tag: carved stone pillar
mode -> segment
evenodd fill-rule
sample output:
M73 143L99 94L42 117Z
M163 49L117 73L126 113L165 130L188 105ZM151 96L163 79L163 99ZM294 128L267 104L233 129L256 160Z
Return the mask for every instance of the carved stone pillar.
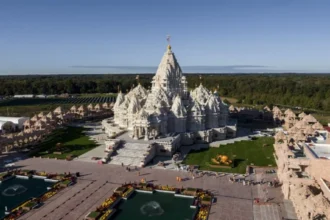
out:
M149 137L148 128L145 128L145 133L144 140L147 141L149 140Z
M138 140L138 136L137 129L134 125L133 132L133 138L137 140Z

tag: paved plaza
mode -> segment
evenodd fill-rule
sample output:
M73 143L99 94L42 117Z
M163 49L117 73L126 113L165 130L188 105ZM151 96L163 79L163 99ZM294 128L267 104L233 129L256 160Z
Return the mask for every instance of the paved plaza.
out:
M260 198L265 195L261 193L257 186L244 186L240 183L233 183L229 182L229 176L216 177L206 175L192 179L188 173L183 171L163 170L159 169L145 168L139 170L141 175L139 177L137 171L126 172L124 167L116 165L102 165L94 163L88 163L80 161L70 161L50 159L32 158L16 162L16 165L24 169L33 169L42 171L58 173L69 172L80 172L81 176L78 180L77 184L62 191L57 195L48 200L45 205L24 215L21 219L32 219L62 220L83 219L92 210L102 203L106 198L111 196L115 188L126 182L140 181L141 178L146 178L147 181L157 184L169 185L179 187L191 187L202 188L210 191L214 193L216 200L212 206L209 219L212 220L226 219L249 220L255 219L262 214L269 216L269 219L277 219L280 214L281 218L286 213L282 211L283 207L287 207L283 202L280 188L269 188L267 195L271 200L267 205L272 208L254 208L253 198ZM175 181L177 175L186 180L181 182ZM278 206L278 210L273 208Z

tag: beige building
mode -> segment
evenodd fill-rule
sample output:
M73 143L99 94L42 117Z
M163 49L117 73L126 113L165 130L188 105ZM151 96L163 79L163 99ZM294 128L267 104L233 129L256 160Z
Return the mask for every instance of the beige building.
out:
M279 131L275 136L275 157L278 168L278 177L282 185L282 190L286 199L292 200L299 218L304 220L320 218L321 219L329 219L330 217L330 155L329 132L325 130L321 124L311 115L307 115L304 113L299 114L298 117L290 110L286 110L284 114L285 123L287 130Z
M34 115L31 119L27 118L10 118L19 125L23 132L1 135L0 136L0 152L8 152L12 150L24 148L28 146L31 146L36 144L49 134L60 125L66 124L76 119L87 119L91 117L107 117L112 115L112 103L104 103L102 104L97 104L94 106L90 103L89 108L83 105L78 108L76 106L72 106L69 111L65 111L62 107L58 107L52 112L47 113L41 112L38 114ZM0 121L0 128L5 124Z

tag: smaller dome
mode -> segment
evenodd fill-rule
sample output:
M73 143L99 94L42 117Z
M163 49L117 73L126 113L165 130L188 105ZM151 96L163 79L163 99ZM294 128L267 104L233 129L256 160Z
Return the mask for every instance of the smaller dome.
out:
M182 103L181 98L178 96L176 96L173 103L171 110L172 111L174 115L179 116L179 117L186 116L186 112L187 113L185 108L183 104Z
M136 113L140 111L141 107L139 102L136 96L135 95L134 93L133 96L131 98L128 108L128 112L131 113Z
M117 96L116 101L114 107L114 108L118 108L125 100L125 97L122 92L119 92Z

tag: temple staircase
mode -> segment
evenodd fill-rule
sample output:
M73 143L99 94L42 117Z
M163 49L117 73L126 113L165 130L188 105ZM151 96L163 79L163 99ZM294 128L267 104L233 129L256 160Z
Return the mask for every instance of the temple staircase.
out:
M120 165L131 166L135 166L139 167L141 166L141 162L145 161L148 156L150 156L150 150L149 144L133 143L125 143L121 148L117 149L116 154L112 156L110 161L109 164Z

